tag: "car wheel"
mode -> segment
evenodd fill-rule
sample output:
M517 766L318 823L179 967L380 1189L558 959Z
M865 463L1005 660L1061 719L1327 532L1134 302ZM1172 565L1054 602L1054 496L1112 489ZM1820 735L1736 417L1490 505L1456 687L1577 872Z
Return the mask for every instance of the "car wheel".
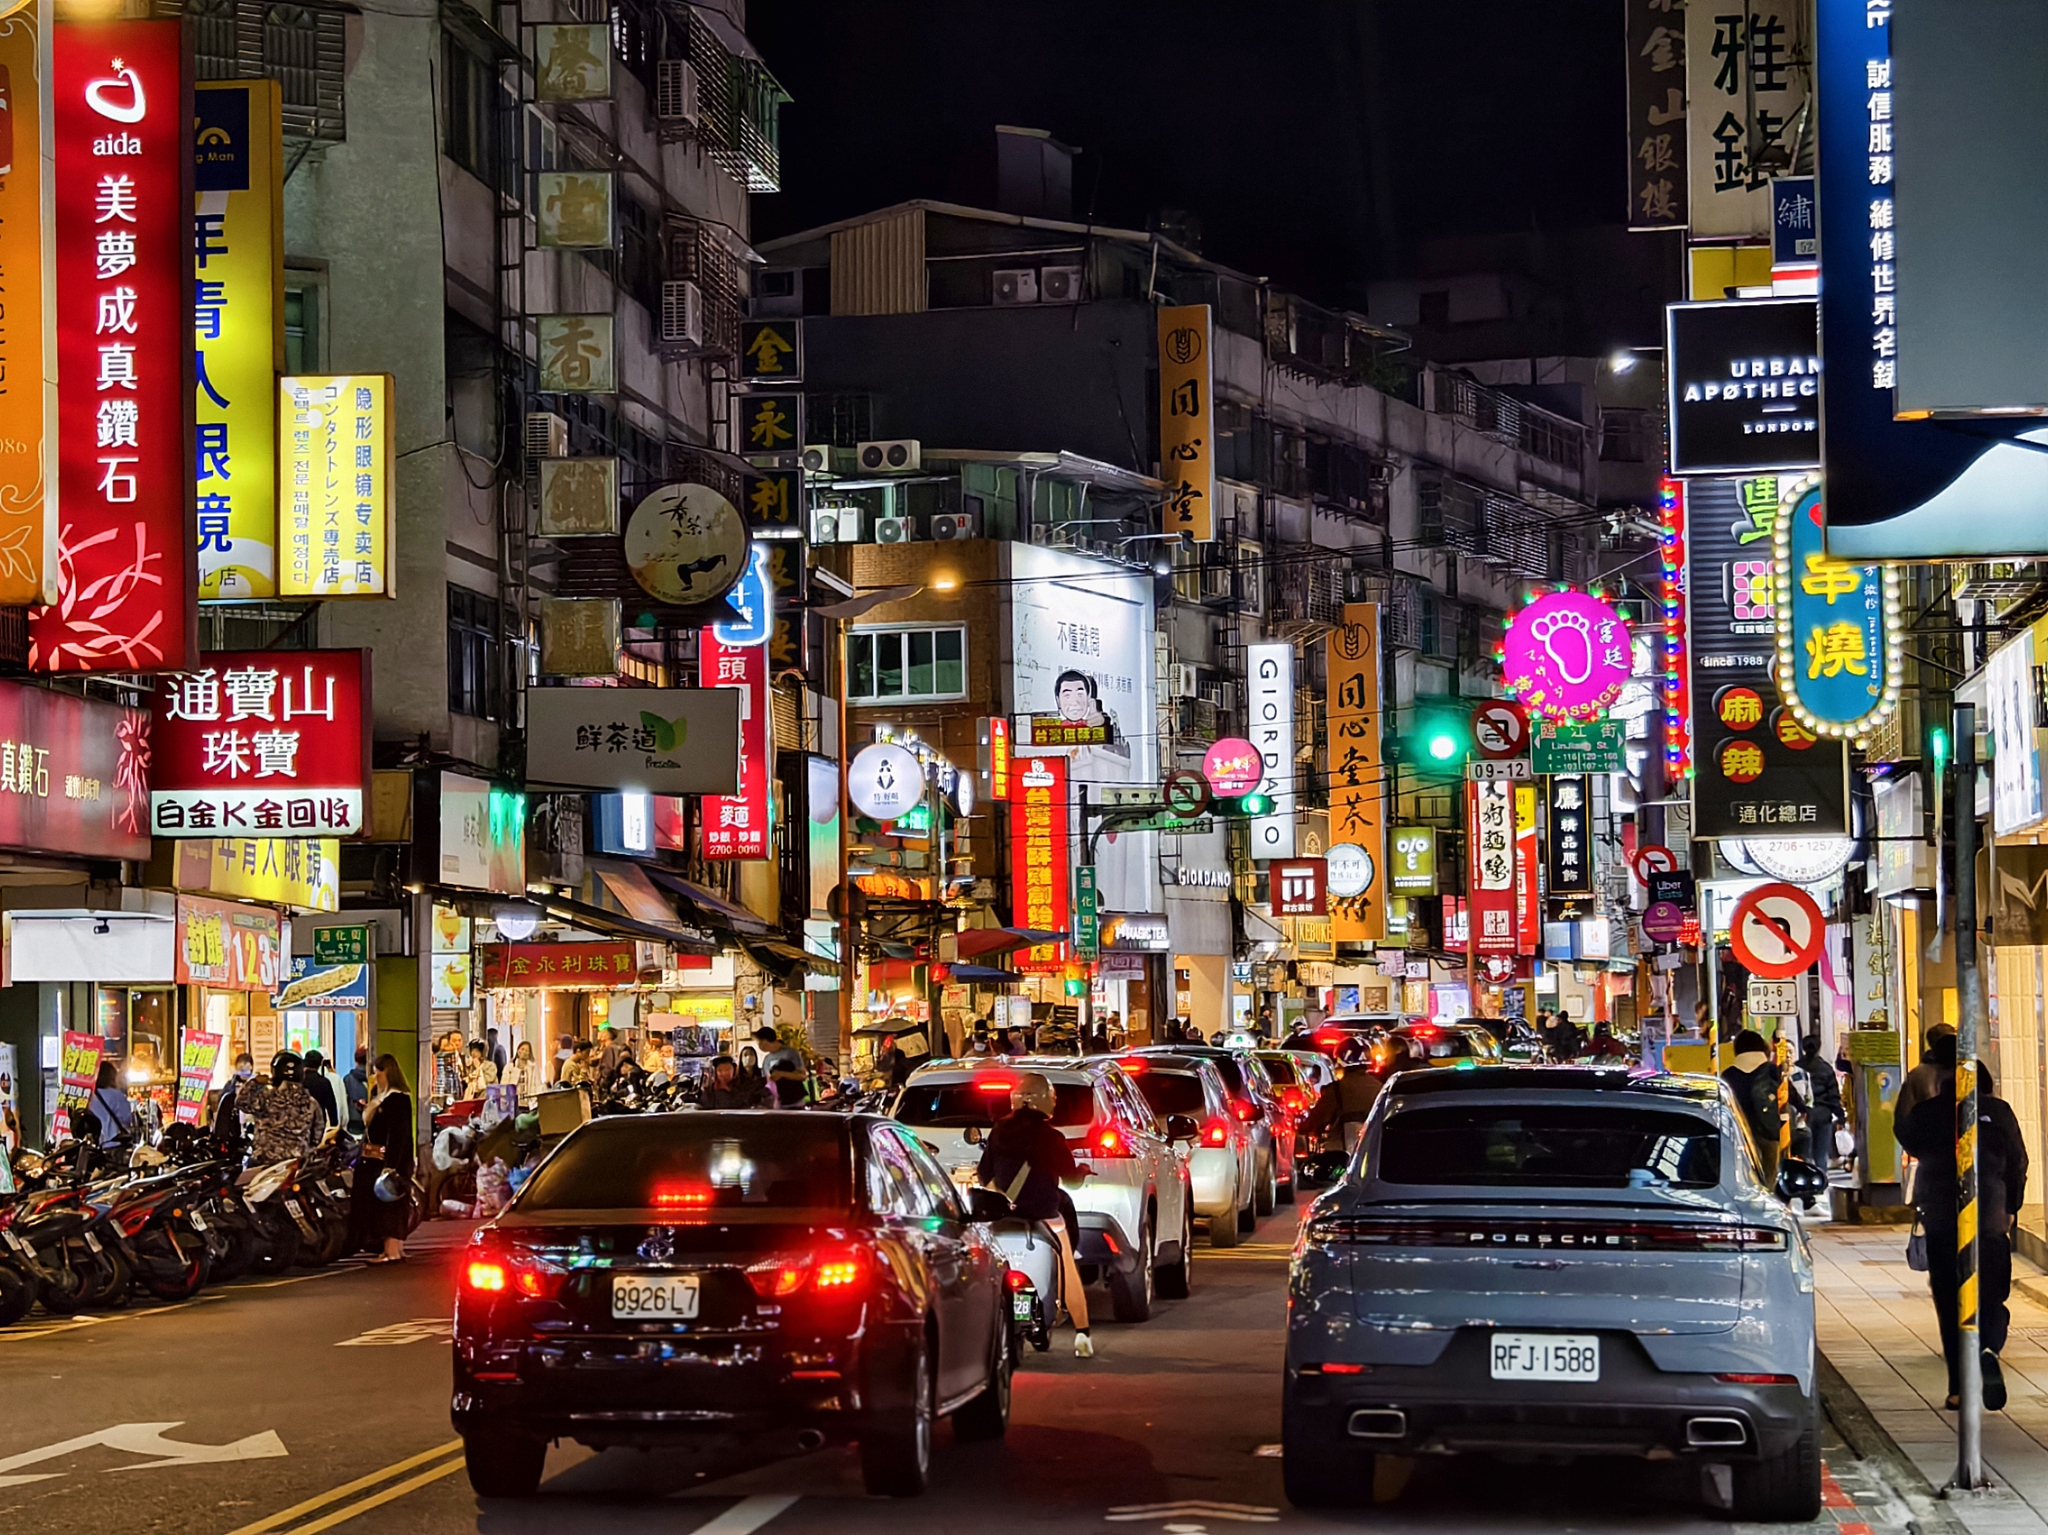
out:
M1211 1249L1234 1248L1241 1239L1241 1211L1233 1210L1210 1216L1208 1220L1208 1242Z
M1822 1501L1822 1475L1817 1397L1809 1406L1800 1437L1783 1452L1750 1462L1732 1463L1732 1501L1727 1516L1739 1521L1796 1523L1814 1520L1820 1516Z
M1178 1262L1157 1270L1156 1281L1158 1295L1174 1299L1186 1299L1191 1291L1192 1268L1193 1219L1190 1196L1183 1192L1183 1218Z
M999 1321L994 1344L996 1355L985 1389L953 1414L955 1436L962 1441L983 1441L999 1439L1005 1435L1010 1415L1013 1363L1010 1335L1012 1330L1007 1321Z
M473 1490L483 1498L529 1498L537 1492L544 1468L546 1445L542 1440L511 1432L497 1432L464 1437L465 1468Z
M927 1339L925 1348L915 1359L914 1401L905 1420L886 1429L874 1429L863 1434L860 1445L863 1481L869 1494L892 1497L918 1497L928 1486L935 1410L933 1372L936 1353L935 1340Z
M1155 1258L1152 1223L1149 1214L1141 1228L1138 1243L1138 1264L1129 1272L1112 1271L1109 1281L1113 1318L1119 1323L1133 1324L1147 1321L1150 1317L1155 1291Z
M1258 1218L1272 1214L1277 1206L1277 1181L1274 1156L1269 1155L1255 1184L1254 1213Z
M1282 1430L1283 1487L1289 1502L1302 1509L1340 1507L1363 1502L1374 1485L1376 1456L1340 1435L1335 1428L1337 1408L1324 1408L1318 1415L1295 1404L1291 1390L1284 1396Z

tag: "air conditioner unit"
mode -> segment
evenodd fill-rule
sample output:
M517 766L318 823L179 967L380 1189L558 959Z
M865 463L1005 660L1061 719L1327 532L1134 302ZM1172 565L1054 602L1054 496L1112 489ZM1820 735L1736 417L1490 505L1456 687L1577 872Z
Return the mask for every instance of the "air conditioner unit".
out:
M1186 663L1172 663L1170 680L1171 696L1175 698L1193 698L1198 696L1198 669L1195 665Z
M812 516L812 534L811 541L814 545L847 542L859 542L860 512L858 508L841 506L817 510Z
M1034 521L1029 528L1029 541L1032 545L1044 547L1051 544L1052 524Z
M1040 268L1038 275L1039 301L1046 303L1078 303L1082 296L1082 268L1077 265Z
M701 290L695 281L685 279L662 282L660 340L663 345L701 347L704 339L704 308Z
M696 128L699 118L699 89L697 72L689 61L680 59L658 60L656 87L656 118L660 123Z
M875 525L875 544L900 544L913 541L915 536L915 525L911 519L898 517L883 517L877 519Z
M832 447L828 444L813 444L804 446L801 456L801 466L806 474L823 474L830 473L832 469Z
M1034 269L996 269L992 275L992 303L997 306L1031 304L1039 301L1038 272Z
M563 417L551 412L530 412L525 416L524 448L528 460L565 457L568 453L568 423Z
M866 472L915 471L921 467L921 444L915 440L883 440L858 443L856 452L859 468Z
M935 541L952 541L980 538L979 517L972 513L935 514L931 520L931 538Z

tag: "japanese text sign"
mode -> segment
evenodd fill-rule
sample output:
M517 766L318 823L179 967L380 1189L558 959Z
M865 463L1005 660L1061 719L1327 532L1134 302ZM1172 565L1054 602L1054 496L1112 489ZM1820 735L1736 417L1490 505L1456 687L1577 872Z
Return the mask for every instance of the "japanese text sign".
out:
M154 671L187 667L197 649L192 519L191 224L190 99L183 81L180 21L62 23L55 27L56 301L60 372L60 561L57 602L32 614L30 666L41 671Z
M281 90L272 79L202 83L194 88L194 318L196 522L199 594L202 599L270 597L277 594L277 398L273 380L284 368L281 161Z
M639 978L638 951L633 940L591 942L478 945L477 953L481 956L483 985L487 988L596 988L636 986Z
M1069 899L1070 815L1067 763L1062 757L1019 756L1013 763L1010 804L1012 925L1057 933L1068 930L1071 916ZM1014 962L1019 970L1044 973L1062 968L1065 945L1048 944L1021 951Z
M262 908L181 896L177 904L177 938L175 978L179 984L204 984L225 989L272 993L282 981L280 957L280 925L277 913Z
M149 857L148 805L151 749L148 715L109 703L14 683L0 683L0 846L90 857L140 859Z
M532 688L527 693L527 770L529 782L605 790L624 789L663 795L738 793L740 786L740 742L746 690L707 685L696 689Z
M46 471L58 462L57 339L49 246L54 234L54 182L48 121L49 10L30 5L0 19L0 125L4 125L4 151L0 151L0 273L5 273L12 322L0 327L0 603L19 605L53 602L57 596L56 503Z
M1383 765L1381 660L1378 604L1357 604L1346 607L1343 623L1328 635L1326 655L1328 710L1327 785L1331 844L1356 846L1366 854L1371 868L1385 864L1385 769ZM1334 938L1341 942L1377 941L1385 936L1384 891L1369 887L1349 896L1334 896L1329 904Z
M1550 775L1547 782L1547 889L1552 896L1591 894L1595 888L1590 795L1590 779L1581 775Z
M1161 523L1167 533L1185 533L1201 543L1215 538L1214 427L1212 342L1212 314L1208 305L1160 308L1158 317L1160 475L1167 488Z
M195 1124L199 1122L224 1040L223 1034L186 1029L182 1035L174 1119L179 1124Z
M394 500L392 450L393 379L389 374L284 377L279 382L283 453L281 530L285 545L280 592L287 597L394 596L389 557Z
M705 628L700 635L700 684L702 688L729 690L737 694L739 751L737 785L733 793L707 796L702 807L702 851L705 858L745 860L768 858L771 854L768 780L771 772L768 667L765 644L733 645L718 639L715 628Z
M155 698L152 829L165 837L259 836L346 837L364 832L370 738L369 652L365 650L208 652L202 669L159 679Z

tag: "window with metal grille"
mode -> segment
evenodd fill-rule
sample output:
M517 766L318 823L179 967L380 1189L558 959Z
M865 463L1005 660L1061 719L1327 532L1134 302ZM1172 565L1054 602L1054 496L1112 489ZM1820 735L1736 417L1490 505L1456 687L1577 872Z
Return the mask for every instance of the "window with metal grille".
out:
M186 0L181 10L192 19L195 78L206 80L273 78L280 82L285 138L337 142L346 138L345 82L346 12L323 4L275 4L268 0ZM154 14L175 16L181 8L176 0L155 0Z
M826 442L836 447L853 448L860 442L874 440L872 395L865 392L813 392L806 395L805 419L807 432L813 442Z
M193 39L195 77L202 80L222 80L238 78L239 64L236 0L192 0L185 13L193 20L190 30Z
M501 86L492 67L449 32L442 32L442 83L443 149L450 159L489 186L502 185L503 175L498 106Z
M498 603L493 599L459 586L448 586L448 706L451 713L492 720L499 716L498 651Z

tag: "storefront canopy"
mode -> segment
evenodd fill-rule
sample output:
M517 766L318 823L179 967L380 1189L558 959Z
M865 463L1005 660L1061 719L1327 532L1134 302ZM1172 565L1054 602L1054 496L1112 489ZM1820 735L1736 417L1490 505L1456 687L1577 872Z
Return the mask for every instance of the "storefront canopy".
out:
M946 980L959 983L990 984L1004 984L1018 982L1026 978L1017 972L996 967L967 963L954 963L943 966Z
M10 979L15 982L94 982L131 985L174 984L177 924L173 915L112 910L45 910L8 913Z
M771 932L771 925L754 913L675 873L658 867L647 867L644 871L654 882L682 897L715 923L729 927L735 934L758 936Z
M1064 941L1068 936L1065 932L1008 927L964 930L955 935L956 952L963 959L1005 954L1021 948Z
M716 954L722 947L711 933L688 925L662 926L638 921L630 917L563 896L551 894L529 896L530 903L540 906L553 919L588 931L608 936L648 939L672 944L683 952L707 955Z

